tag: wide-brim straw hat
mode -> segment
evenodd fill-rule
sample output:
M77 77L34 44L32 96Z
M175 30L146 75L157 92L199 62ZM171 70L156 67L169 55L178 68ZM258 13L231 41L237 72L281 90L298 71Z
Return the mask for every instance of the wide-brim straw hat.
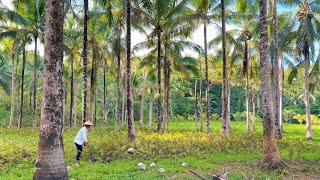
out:
M92 122L88 120L88 122L87 120L84 124L83 122L83 125L92 126L93 126L93 123Z

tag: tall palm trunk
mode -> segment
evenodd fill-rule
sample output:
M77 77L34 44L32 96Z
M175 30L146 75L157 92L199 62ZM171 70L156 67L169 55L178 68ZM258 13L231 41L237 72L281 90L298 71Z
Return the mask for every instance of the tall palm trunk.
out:
M125 111L126 107L126 105L125 101L126 103L125 99L126 101L125 96L126 96L125 89L126 89L125 86L125 84L123 88L122 99L122 111L123 109L122 113L121 122L120 121L118 125L119 127L119 131L120 129L120 125L123 125L126 121L126 109ZM124 77L123 78L124 80Z
M157 108L158 112L157 123L157 131L160 132L161 130L161 125L163 120L162 111L161 101L162 97L161 94L162 94L161 87L161 32L162 30L160 26L158 26L157 39L157 68L158 88L158 97Z
M36 34L35 36L34 34L35 47L34 51L34 55L33 72L33 112L32 110L33 114L33 128L37 127L36 126L36 116L37 100L37 46L38 34Z
M145 89L146 77L146 73L144 69L143 71L143 81L142 86L141 97L140 116L141 129L144 129L144 101Z
M268 38L267 27L267 15L266 17L267 9L267 0L259 0L260 10L260 22L259 26L260 30L260 67L261 83L262 99L263 121L263 156L261 162L261 166L265 168L277 168L281 163L280 157L275 140L273 128L274 126L272 103L271 76L271 69L269 59Z
M307 48L308 50L306 50L304 54L305 58L305 71L304 80L305 84L304 95L304 101L306 112L306 130L307 130L306 134L306 138L309 139L313 139L312 123L311 119L310 108L310 96L309 81L309 77L310 63L309 52L309 48Z
M246 131L247 133L251 132L250 112L249 103L249 79L247 75L246 77Z
M70 107L69 111L70 109L69 116L69 128L73 127L72 126L73 120L74 111L73 113L74 105L74 76L73 78L74 74L73 59L73 57L71 57L70 62L70 66L71 70L70 68L71 73L70 82Z
M209 96L208 98L209 92L209 87L208 70L208 65L207 48L207 23L205 20L204 25L204 44L205 66L205 75L206 83L205 100L206 116L206 131L208 132L210 131L210 127L209 110Z
M278 26L277 7L277 0L273 0L273 25L274 45L274 59L275 57L274 64L273 76L274 80L274 90L275 88L274 95L274 102L275 122L275 132L276 138L280 139L282 137L281 122L281 110L282 112L280 101L281 96L280 87L281 71L281 67L279 47L279 39Z
M117 60L117 74L116 78L117 98L116 102L115 119L115 123L116 121L115 129L116 131L120 131L121 121L121 113L120 109L121 109L120 105L121 99L120 79L121 73L121 30L119 25L118 30L118 32L116 41L115 45ZM122 113L124 113L125 112L123 106L122 107Z
M252 100L251 98L252 104L252 129L254 133L256 130L256 124L255 120L256 120L255 112L256 106L255 97L255 93L253 90L252 94L252 98L251 96Z
M201 63L200 61L200 76L199 91L199 112L200 110L199 114L200 126L200 130L203 131L203 112L202 97L202 78L201 74L202 70Z
M77 109L75 105L77 104L77 87L78 85L75 81L74 83L74 95L73 93L74 98L73 101L74 99L73 111L72 109L73 115L73 126L76 127L77 125ZM81 122L80 123L81 125Z
M198 119L198 110L197 106L198 108L197 102L198 104L197 89L197 80L195 80L194 91L194 99L195 97L194 106L194 118L195 128L197 127Z
M90 84L90 104L89 102L90 108L89 112L90 116L90 119L94 121L94 123L96 119L95 114L95 110L96 92L96 84L97 68L96 61L97 57L96 44L94 40L93 39L92 50L92 58L91 67Z
M8 128L11 128L13 121L15 112L15 108L16 96L16 79L17 63L16 51L17 52L15 49L16 48L14 44L12 51L12 62L13 66L11 82L11 109L10 118L8 126Z
M126 71L125 75L126 91L127 112L128 122L128 138L130 142L131 142L135 141L136 137L135 125L134 125L132 104L133 104L132 90L131 83L131 0L126 0L126 25L127 23L126 32Z
M104 63L104 67L103 80L103 94L104 110L103 119L105 127L109 126L108 125L108 111L109 113L108 104L108 93L106 81L106 74L108 69L107 64L105 59Z
M21 84L20 95L21 93L20 98L20 106L19 119L18 128L21 128L22 126L23 116L23 112L24 90L24 79L25 69L26 57L26 53L25 46L23 49L22 60L21 77Z
M152 95L153 93L152 92L152 88L150 88L150 92L151 96L150 94L149 105L149 121L148 128L151 129L152 125L153 111L152 113L153 109Z
M62 73L63 53L63 36L64 6L64 0L46 0L46 16L45 50L44 75L43 98L43 103L42 116L40 128L40 136L37 157L35 167L34 179L62 179L60 180L68 179L68 177L64 155L62 134L63 106L62 107L63 101Z
M164 84L163 106L163 123L162 129L163 131L167 131L168 124L169 108L169 87L170 81L169 77L170 67L170 63L167 56L167 45L165 45L164 60L164 66L163 70L164 80L163 86Z
M244 57L243 69L245 78L246 78L246 132L249 133L251 129L250 128L250 119L249 96L249 67L248 50L248 43L246 38L245 42Z
M228 137L230 133L230 127L229 122L230 122L228 118L230 113L228 105L229 104L228 91L228 79L227 68L226 49L226 39L225 18L225 7L224 0L221 0L221 4L222 22L222 48L223 68L223 76L222 95L222 125L221 129L222 133L225 137Z
M83 6L84 16L83 18L84 22L83 41L83 50L82 54L83 62L82 66L83 74L82 81L83 85L82 100L82 122L85 122L87 119L87 93L88 95L87 88L87 53L88 46L87 48L88 43L87 32L88 14L88 0L84 0L84 8Z

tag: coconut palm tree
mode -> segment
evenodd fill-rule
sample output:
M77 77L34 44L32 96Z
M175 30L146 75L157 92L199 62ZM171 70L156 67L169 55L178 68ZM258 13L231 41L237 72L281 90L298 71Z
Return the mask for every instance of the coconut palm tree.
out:
M271 75L271 69L269 59L268 37L267 28L267 0L259 0L260 14L260 21L259 25L260 33L260 64L261 86L262 95L263 125L263 156L260 165L265 168L277 168L282 165L277 147L273 129L274 121L272 113L272 106Z
M212 20L221 15L218 15L218 11L221 5L218 1L207 1L209 0L199 1L195 0L191 2L194 7L195 7L196 11L193 18L196 20L196 19L200 19L203 24L204 47L204 49L205 70L206 90L205 95L205 99L206 119L207 123L206 124L206 131L210 131L209 110L209 88L208 67L208 63L207 46L208 48L207 39L207 25L211 23Z
M306 137L308 139L312 139L313 137L311 117L310 110L310 77L316 75L318 68L313 68L311 72L312 61L316 62L312 66L317 67L319 62L318 60L314 61L316 59L315 50L315 45L320 36L319 26L320 22L316 17L320 14L319 12L318 1L314 0L309 1L305 0L299 1L292 1L291 3L299 6L296 16L299 23L298 26L297 36L296 43L296 47L298 55L298 62L291 73L290 77L293 78L297 71L300 67L304 67L304 102L306 114L306 130L307 128Z
M46 0L46 19L45 50L45 64L44 79L43 102L44 106L42 110L42 117L40 129L40 135L37 158L36 160L35 167L34 179L68 179L63 147L62 133L63 119L63 103L62 74L63 52L63 36L64 6L63 0Z
M131 83L131 0L126 0L126 62L125 79L126 99L126 109L128 125L128 137L130 142L132 142L136 140L136 133L134 121L133 116L133 109L132 111L133 105L133 97Z
M82 78L82 85L83 90L82 95L82 120L84 123L87 119L87 96L88 92L87 85L87 65L88 61L87 57L88 51L88 27L87 29L88 21L88 16L89 12L88 5L88 0L84 0L83 11L83 42L82 61L83 59L82 66L83 70L82 68L83 73Z
M144 1L140 4L139 1L134 1L133 12L135 15L136 21L140 21L140 27L134 27L145 34L147 34L145 28L140 28L142 24L142 26L152 30L150 34L148 35L148 39L157 39L156 46L157 44L157 58L158 92L157 96L158 98L157 106L158 112L158 120L157 131L161 131L161 129L163 118L162 112L166 107L162 108L161 102L162 98L161 83L161 60L164 55L163 51L162 53L163 37L162 39L164 29L169 26L173 24L177 24L177 22L186 21L187 18L182 18L183 14L185 16L184 12L188 9L186 5L187 1L183 0L178 2L175 0L155 0L151 1Z
M6 27L6 33L15 36L18 34L24 34L25 38L30 36L33 38L34 46L34 55L33 78L33 115L35 122L37 103L37 83L37 76L38 78L36 66L38 59L37 61L38 54L37 56L38 46L38 39L42 37L44 29L44 12L45 0L26 0L22 1L13 1L14 7L14 11L6 8L1 8L0 10L4 15L8 21L15 25Z

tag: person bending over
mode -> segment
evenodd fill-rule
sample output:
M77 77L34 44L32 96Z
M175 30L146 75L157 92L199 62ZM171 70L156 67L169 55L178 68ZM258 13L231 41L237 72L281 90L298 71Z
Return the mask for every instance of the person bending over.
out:
M87 145L89 143L87 139L87 134L93 125L94 124L90 121L86 121L83 125L83 126L79 131L76 136L74 140L75 145L77 149L76 162L77 163L81 158L81 154L83 150L83 147Z

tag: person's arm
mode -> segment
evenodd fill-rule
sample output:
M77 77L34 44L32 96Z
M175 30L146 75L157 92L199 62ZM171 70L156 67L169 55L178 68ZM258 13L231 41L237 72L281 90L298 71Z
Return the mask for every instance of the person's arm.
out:
M84 145L87 145L88 144L87 135L87 130L85 129L83 129L83 133L82 133L84 141Z

